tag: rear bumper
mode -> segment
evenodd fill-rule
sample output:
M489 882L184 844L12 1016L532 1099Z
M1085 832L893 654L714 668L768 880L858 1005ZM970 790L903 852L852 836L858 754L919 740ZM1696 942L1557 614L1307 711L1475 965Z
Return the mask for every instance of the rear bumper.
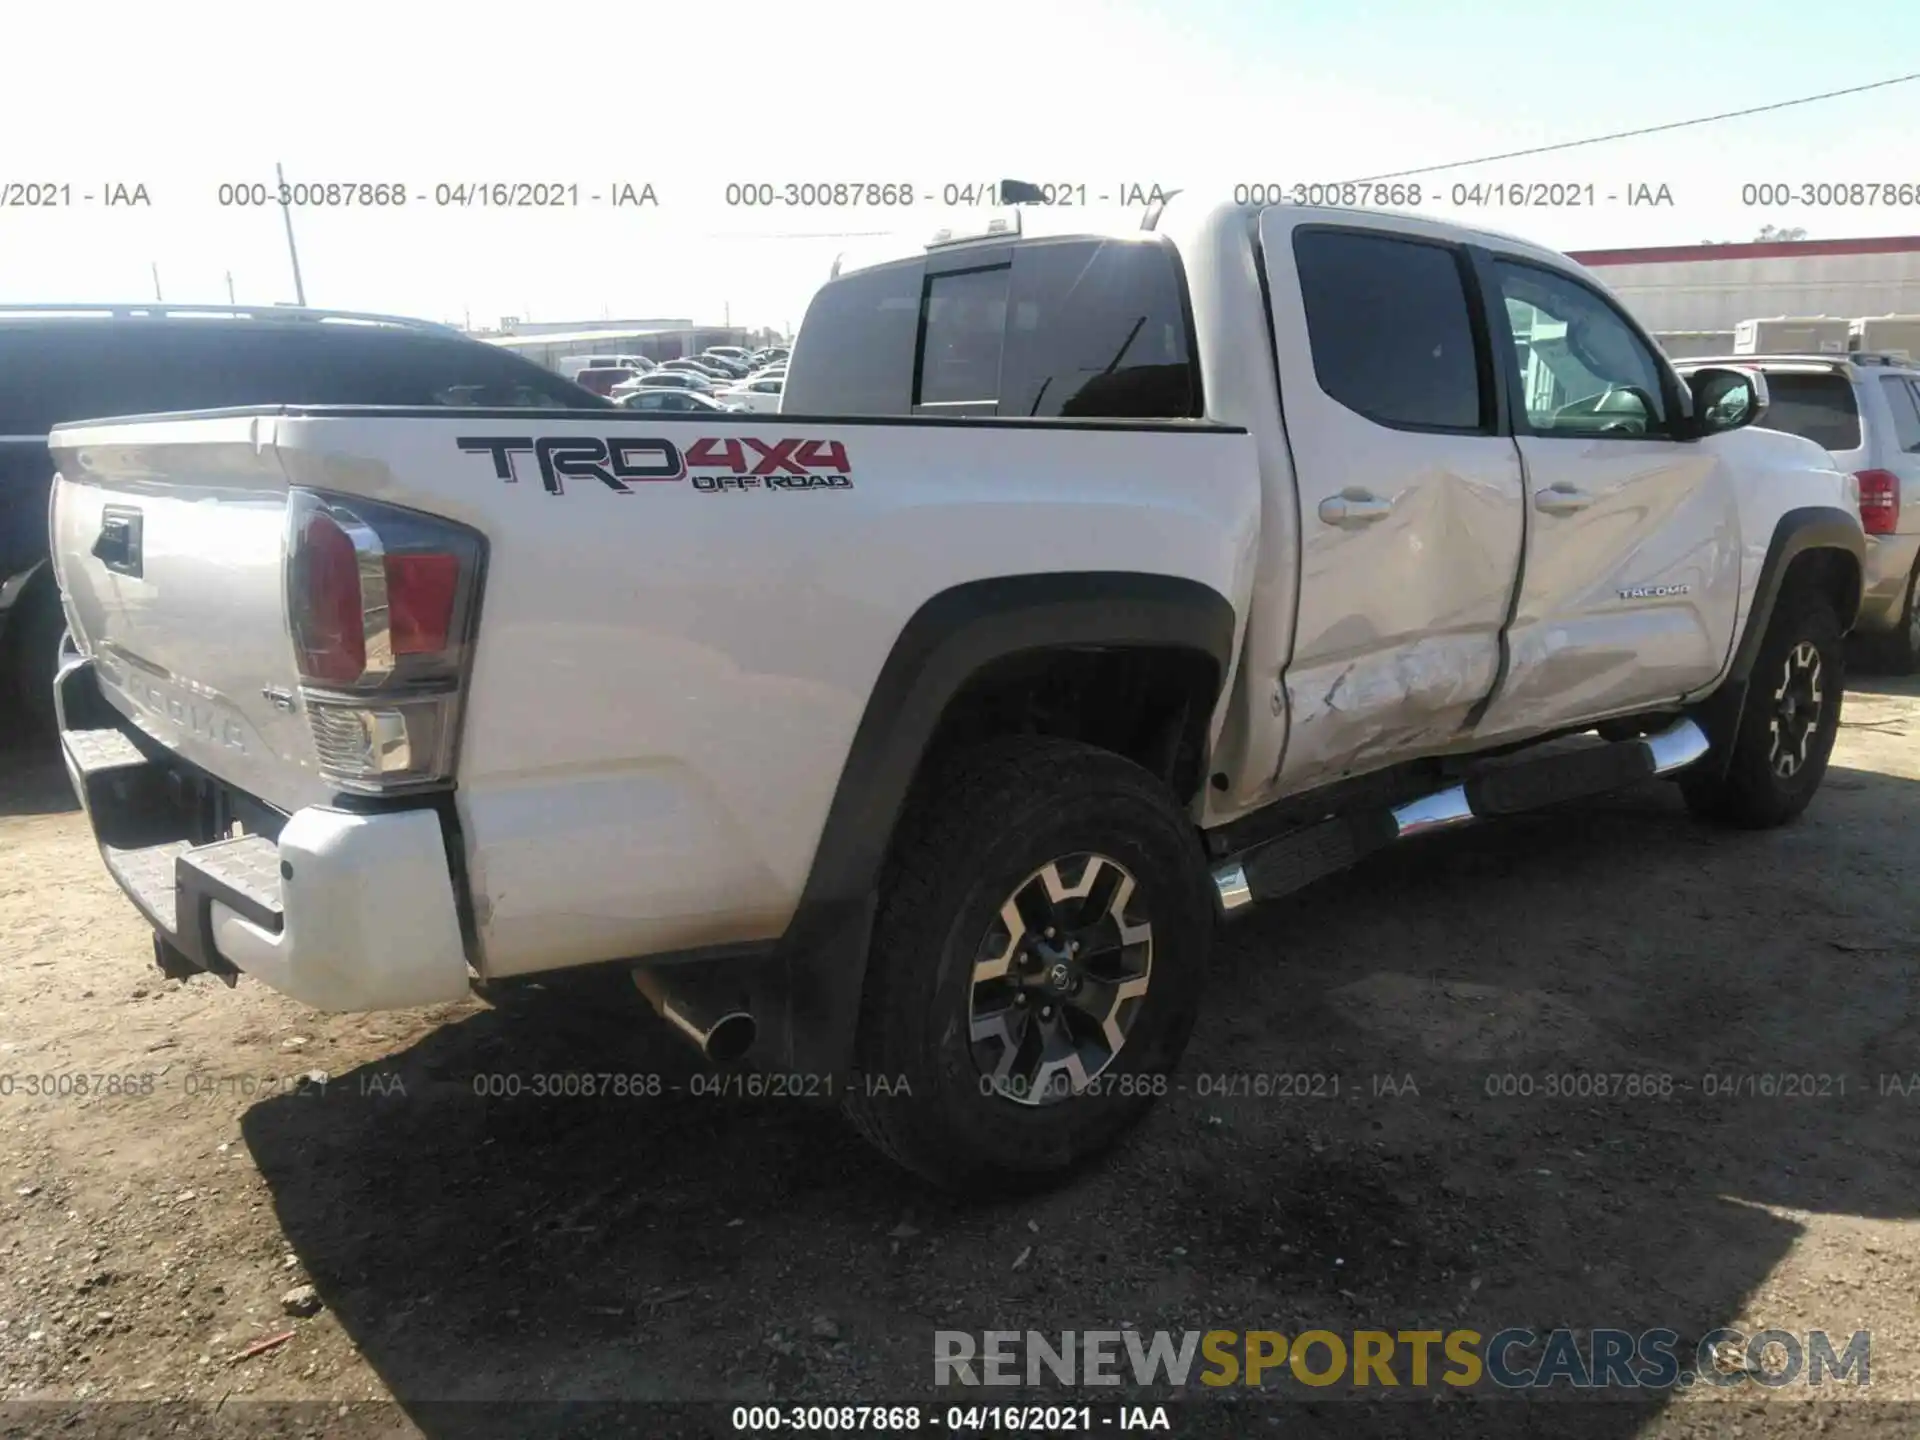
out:
M1861 605L1855 628L1861 631L1886 632L1897 629L1902 620L1907 587L1916 558L1920 556L1920 532L1909 534L1875 535L1867 536Z
M307 1005L329 1011L366 1011L408 1007L461 999L469 993L470 977L439 814L422 808L363 813L311 806L284 817L243 795L219 794L119 716L100 696L89 659L68 655L56 683L63 759L110 873L158 933L196 965L217 973L243 972ZM221 839L231 817L241 819L251 834Z

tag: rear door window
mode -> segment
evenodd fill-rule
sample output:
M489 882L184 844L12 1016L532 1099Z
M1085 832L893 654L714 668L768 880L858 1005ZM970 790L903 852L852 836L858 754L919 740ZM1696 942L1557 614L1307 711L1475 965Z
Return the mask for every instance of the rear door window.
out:
M1762 427L1801 436L1828 450L1844 452L1859 449L1862 439L1859 411L1852 384L1844 375L1833 373L1808 374L1766 370L1764 374L1769 393L1769 405L1759 422Z
M1459 254L1449 247L1399 237L1342 230L1301 230L1295 234L1294 247L1316 377L1324 393L1359 414L1386 426L1435 430L1480 431L1485 417L1478 355Z

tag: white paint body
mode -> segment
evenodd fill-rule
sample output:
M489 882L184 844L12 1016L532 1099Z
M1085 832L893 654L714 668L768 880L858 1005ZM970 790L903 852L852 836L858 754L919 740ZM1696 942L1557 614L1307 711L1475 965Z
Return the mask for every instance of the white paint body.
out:
M1237 655L1211 724L1209 768L1230 778L1196 800L1195 821L1215 826L1317 785L1423 755L1468 752L1708 693L1728 665L1777 516L1795 506L1853 503L1823 451L1789 437L1747 430L1666 449L1560 441L1554 454L1508 438L1416 435L1375 426L1318 391L1281 228L1316 218L1458 238L1457 228L1397 216L1171 207L1161 227L1182 252L1212 421L1245 428L1098 429L1048 421L970 426L632 415L554 418L251 416L88 425L59 431L53 545L70 621L110 700L163 745L293 816L284 846L319 835L328 902L375 917L420 902L419 962L385 985L366 929L334 924L313 964L286 953L319 924L294 913L277 951L235 917L223 923L241 965L314 1004L371 1009L440 995L448 935L430 847L387 850L331 812L306 722L261 694L298 684L281 593L281 530L291 485L374 499L454 519L485 534L490 551L455 791L482 974L493 977L780 935L794 914L868 695L906 621L933 595L971 580L1067 570L1131 571L1192 579L1223 595L1237 612ZM714 494L683 480L615 491L578 480L551 494L533 476L505 484L455 437L528 428L541 435L835 439L847 448L851 488ZM145 576L130 580L88 557L106 503L139 504L145 516ZM1323 523L1319 502L1357 483L1393 499L1391 517L1360 532ZM1600 497L1576 518L1541 514L1527 496L1568 476ZM1516 240L1478 237L1546 265L1578 267ZM1626 601L1621 589L1677 585L1686 594ZM1495 694L1503 628L1514 660Z

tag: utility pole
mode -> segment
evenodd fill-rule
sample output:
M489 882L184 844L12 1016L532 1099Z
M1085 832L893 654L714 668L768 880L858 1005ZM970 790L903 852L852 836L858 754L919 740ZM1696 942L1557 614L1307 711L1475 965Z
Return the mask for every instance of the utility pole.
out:
M282 191L282 208L296 294L296 303L304 309L306 302L291 220L291 211L286 199L283 166L276 161L276 175Z
M229 270L225 275L225 281L228 292L230 305L236 304L232 273Z
M163 301L163 296L161 292L161 284L156 260L150 263L154 284L156 301Z

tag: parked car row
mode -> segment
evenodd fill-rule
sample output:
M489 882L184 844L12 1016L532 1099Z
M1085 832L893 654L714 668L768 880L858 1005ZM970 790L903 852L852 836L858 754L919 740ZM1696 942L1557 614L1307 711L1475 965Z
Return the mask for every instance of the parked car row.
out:
M685 400L636 402L636 397L664 392L696 397L723 411L777 412L784 381L787 347L773 347L751 352L736 346L713 346L700 354L659 361L637 356L580 356L563 363L563 371L586 389L632 408L652 410L686 410L710 407Z

